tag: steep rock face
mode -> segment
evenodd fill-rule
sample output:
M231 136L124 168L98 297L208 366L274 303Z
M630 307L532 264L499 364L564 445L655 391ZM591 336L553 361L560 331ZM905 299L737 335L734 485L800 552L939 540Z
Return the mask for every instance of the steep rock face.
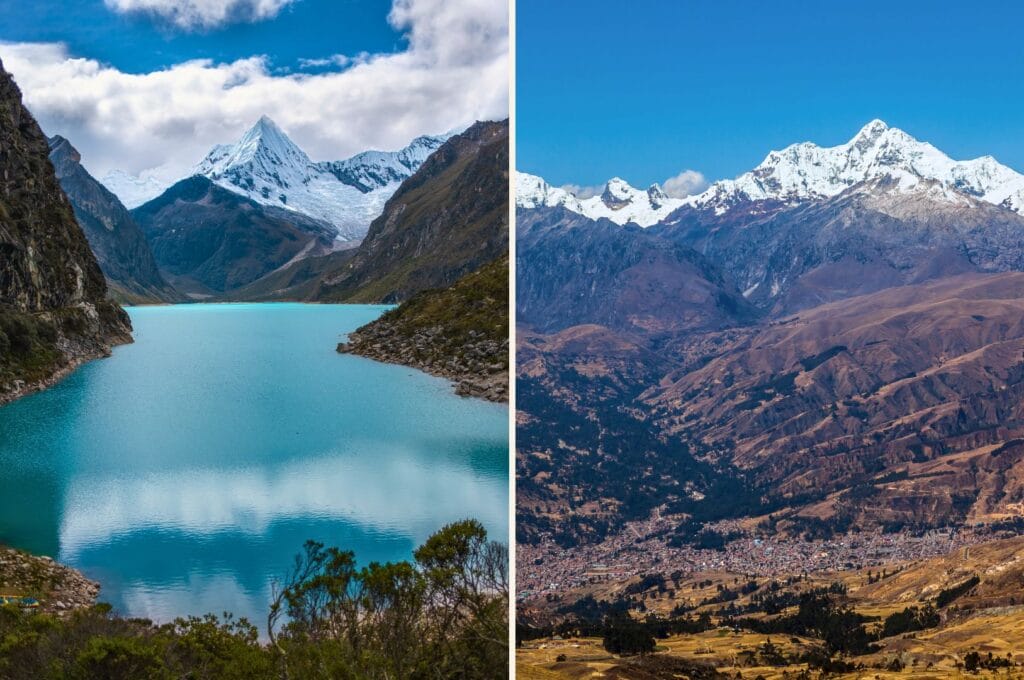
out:
M331 226L294 212L263 205L221 187L204 177L195 176L177 183L159 197L131 212L143 230L161 269L178 289L198 299L213 297L229 297L232 291L252 283L296 258L326 252L334 238Z
M107 279L111 295L120 301L134 303L179 301L181 297L162 277L144 234L118 198L91 176L81 164L81 156L66 138L57 136L50 139L50 159L65 195L69 198L77 220L85 234L101 268Z
M653 334L689 330L703 330L750 323L759 314L706 258L694 250L633 226L619 226L605 219L593 221L560 208L521 211L517 219L517 320L540 331L550 332L581 324L599 324L618 330Z
M382 214L374 220L366 237L354 255L343 267L323 278L312 297L321 301L375 302L400 302L423 290L450 286L462 277L499 257L508 247L508 122L478 122L465 132L450 139L428 158L388 201Z
M106 282L48 160L48 142L34 119L23 105L19 89L0 64L0 328L0 401L5 401L48 384L83 361L109 354L111 345L130 341L130 322L126 313L107 298Z
M353 353L383 361L408 365L455 381L457 394L502 402L508 401L509 377L508 260L506 255L461 279L448 288L423 291L371 323L350 334L348 341L338 346L338 352Z

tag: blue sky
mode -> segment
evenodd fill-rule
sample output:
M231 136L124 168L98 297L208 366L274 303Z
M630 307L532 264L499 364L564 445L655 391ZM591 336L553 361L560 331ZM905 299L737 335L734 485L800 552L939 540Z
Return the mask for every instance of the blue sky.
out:
M710 180L732 177L758 164L770 150L807 139L827 146L845 142L871 119L880 118L960 159L988 154L1024 172L1024 43L1019 34L1024 21L1024 2L840 2L754 1L676 2L654 0L565 2L517 0L517 164L521 170L542 175L552 183L598 184L616 174L639 186L662 180L689 168L701 172Z
M81 152L84 166L100 179L115 169L166 185L188 175L214 145L234 142L263 115L268 115L314 160L339 160L368 149L399 150L417 136L462 128L476 121L508 118L508 0L7 0L0 0L0 59L22 89L26 103L46 133L65 135Z
M108 8L102 0L82 0L75 2L0 0L0 24L3 41L65 42L72 53L91 57L112 65L127 73L143 73L191 59L205 58L223 62L266 53L276 67L298 68L300 59L326 58L338 53L345 54L397 52L405 48L406 42L401 33L387 23L390 0L305 0L284 6L272 20L233 22L218 26L186 30L146 13L118 13Z

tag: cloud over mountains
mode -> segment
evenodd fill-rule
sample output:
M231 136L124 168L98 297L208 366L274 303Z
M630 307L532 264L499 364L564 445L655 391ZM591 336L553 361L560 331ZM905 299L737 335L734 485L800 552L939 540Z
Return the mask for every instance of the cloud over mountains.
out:
M142 74L129 73L87 57L72 54L60 43L0 43L0 58L22 88L26 102L48 134L61 134L74 142L90 172L101 177L114 168L167 181L185 176L213 145L235 139L263 114L269 115L315 160L340 159L369 148L388 150L401 148L417 135L445 132L481 119L501 119L508 116L508 20L506 3L489 0L395 0L387 19L393 28L404 35L408 45L402 52L366 55L322 73L281 73L268 56L256 55L224 64L201 59ZM192 6L209 8L229 4L222 0L190 0ZM283 0L258 0L248 3L266 12ZM123 4L165 4L158 0L109 0Z

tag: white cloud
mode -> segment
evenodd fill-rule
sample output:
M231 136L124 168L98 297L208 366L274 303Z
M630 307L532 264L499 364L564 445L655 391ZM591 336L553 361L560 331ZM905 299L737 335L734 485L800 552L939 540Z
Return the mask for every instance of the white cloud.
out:
M572 194L576 197L582 200L601 194L604 191L605 185L591 185L565 184L560 188Z
M298 0L104 0L107 7L115 12L126 14L144 14L156 17L185 30L209 29L231 23L255 22L273 18L286 6Z
M341 67L343 68L357 62L364 62L370 59L370 55L365 52L354 58L341 54L337 54L324 58L299 58L299 64L301 68L319 68L331 66Z
M684 170L679 174L664 181L662 187L666 194L675 198L683 198L687 196L699 193L706 189L709 185L708 181L702 173L694 170Z
M272 69L267 59L259 55L225 64L199 59L147 74L130 74L91 59L70 55L65 45L50 43L0 43L0 57L23 91L26 103L48 135L65 135L82 153L84 165L98 178L115 168L168 181L183 178L214 144L232 142L263 114L271 116L314 160L336 160L367 149L399 149L416 136L460 128L480 119L501 119L508 116L508 65L507 6L504 0L396 0L388 20L409 38L409 48L401 53L358 56L341 72L280 74Z

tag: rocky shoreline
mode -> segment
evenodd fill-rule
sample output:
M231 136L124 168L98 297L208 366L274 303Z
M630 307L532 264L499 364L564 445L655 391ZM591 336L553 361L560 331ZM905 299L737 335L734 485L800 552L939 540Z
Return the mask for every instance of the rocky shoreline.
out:
M113 352L109 347L101 351L79 355L72 358L46 378L32 382L21 380L14 380L9 383L0 386L0 407L34 393L42 391L55 385L67 377L82 365L94 360L110 357Z
M428 328L409 336L401 336L387 325L374 323L363 327L349 335L348 342L338 343L337 352L357 355L383 362L405 365L454 382L456 394L506 404L509 399L508 367L492 359L499 354L508 352L508 342L500 343L469 331L474 340L464 345L461 356L442 357L427 351L445 331L439 327Z
M33 555L12 548L0 547L0 595L31 597L39 601L38 611L59 615L65 615L76 610L93 606L100 591L100 584L85 577L81 572L56 562L50 557Z

